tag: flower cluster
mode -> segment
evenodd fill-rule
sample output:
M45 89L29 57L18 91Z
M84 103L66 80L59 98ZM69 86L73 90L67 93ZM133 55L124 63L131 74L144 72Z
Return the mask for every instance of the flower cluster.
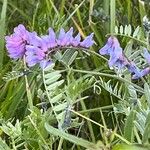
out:
M122 48L121 48L119 43L116 37L112 36L110 37L109 37L107 42L105 46L100 49L99 52L102 55L109 55L110 57L109 61L108 62L110 68L114 67L118 67L116 68L121 69L125 67L129 70L129 72L133 73L135 75L132 77L136 78L134 77L138 78L142 76L141 73L141 72L137 66L136 67L135 63L127 59L127 58L124 54Z
M93 33L88 36L82 41L81 42L81 37L79 33L74 37L73 36L73 28L69 28L71 29L67 32L62 28L61 28L57 37L53 29L49 28L48 32L49 31L48 35L40 36L38 36L36 32L30 32L21 24L14 28L14 32L12 35L8 36L5 37L6 41L6 47L8 51L10 58L16 59L25 57L25 59L29 67L31 67L39 63L42 68L46 66L50 63L51 63L47 56L48 56L48 54L56 48L63 47L67 46L78 47L88 48L94 44L93 37Z

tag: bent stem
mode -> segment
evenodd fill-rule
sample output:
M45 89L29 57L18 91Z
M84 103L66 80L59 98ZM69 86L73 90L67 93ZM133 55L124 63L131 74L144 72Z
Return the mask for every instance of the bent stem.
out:
M33 105L32 96L29 85L27 75L26 74L24 75L25 79L26 89L28 102L29 106L29 108L32 112L33 108ZM25 58L25 56L23 60L24 64L24 71L28 70L27 69Z
M112 78L117 79L123 82L128 83L136 88L136 90L142 93L144 93L144 90L142 88L135 84L123 78L119 77L118 76L105 73L102 73L94 71L89 71L74 69L72 69L72 71L80 73L88 74L102 76L108 77Z

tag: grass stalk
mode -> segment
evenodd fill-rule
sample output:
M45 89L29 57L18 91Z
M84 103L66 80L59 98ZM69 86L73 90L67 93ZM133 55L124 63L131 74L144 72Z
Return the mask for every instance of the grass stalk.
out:
M113 34L115 29L115 14L116 16L115 12L116 14L116 8L115 10L116 6L115 7L116 3L115 5L116 1L117 0L110 0L110 30L111 34Z
M6 18L7 4L7 0L4 0L3 3L1 14L0 23L0 70L2 70L4 57L4 38L6 26Z

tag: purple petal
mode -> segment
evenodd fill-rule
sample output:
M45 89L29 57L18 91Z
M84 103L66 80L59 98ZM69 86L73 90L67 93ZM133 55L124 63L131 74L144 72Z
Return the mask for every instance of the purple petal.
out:
M149 65L150 65L150 54L146 48L144 50L144 57Z
M76 37L72 39L71 44L72 46L77 47L80 43L81 37L79 32Z
M43 70L45 68L53 62L49 60L50 61L46 60L42 60L41 62L40 60L40 66Z
M94 42L93 38L94 34L92 33L84 39L80 44L80 46L87 48L88 48L94 44Z
M139 78L144 76L150 74L150 67L148 67L144 69L141 71L141 76L139 76L136 74L135 73L132 77L132 79L139 79Z

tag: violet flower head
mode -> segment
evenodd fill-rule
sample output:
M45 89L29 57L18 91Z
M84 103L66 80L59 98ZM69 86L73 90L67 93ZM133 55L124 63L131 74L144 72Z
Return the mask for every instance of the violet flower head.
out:
M25 47L27 43L28 39L28 35L29 33L21 23L19 26L18 24L18 26L14 28L14 33L12 35L8 36L5 37L6 43L6 47L8 51L10 58L16 59L21 58L24 56L26 50Z
M144 55L143 55L149 65L150 65L150 54L146 48L144 50Z
M99 50L99 53L102 55L110 55L111 52L118 51L122 51L122 47L121 49L119 42L117 38L113 36L112 36L108 38L106 45Z
M83 47L88 48L94 44L94 42L93 38L94 34L92 32L90 35L85 38L81 43L80 41L80 46Z
M110 68L112 68L114 66L119 66L120 69L120 67L122 68L124 67L124 63L126 63L123 61L126 61L124 54L123 56L122 48L121 48L119 43L116 37L112 36L110 37L109 37L107 42L105 46L100 49L99 52L101 55L109 55L110 57L110 58L108 63Z

